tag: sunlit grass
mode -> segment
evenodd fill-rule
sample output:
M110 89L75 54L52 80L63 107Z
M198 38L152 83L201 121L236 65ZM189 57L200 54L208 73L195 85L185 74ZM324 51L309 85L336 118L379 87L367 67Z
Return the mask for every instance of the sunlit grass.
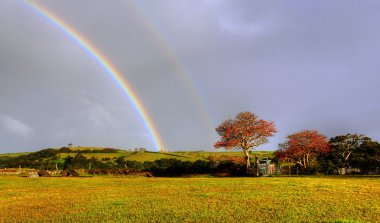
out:
M243 222L354 222L380 222L380 178L372 177L362 177L358 178L348 177L301 177L235 178L157 178L105 177L81 178L22 178L1 176L0 181L0 222L100 222L104 221L113 222Z
M17 157L22 155L26 155L30 153L31 152L22 152L18 153L8 153L0 154L0 157L5 157L3 156L8 157Z
M94 157L98 159L107 158L114 159L123 156L125 157L125 160L132 160L140 162L149 161L154 161L158 159L165 158L169 159L174 158L178 159L182 161L195 161L201 159L206 160L210 156L231 156L244 157L243 152L239 151L225 151L221 150L213 151L195 151L173 152L164 153L156 152L148 152L123 150L119 150L113 153L106 153L98 152L84 153L80 151L90 150L94 151L106 149L102 147L72 147L70 153L61 152L57 155L61 158L65 158L70 155L71 156L75 156L79 152L88 159ZM251 158L253 159L256 154L260 159L264 157L273 157L273 151L252 151ZM4 156L11 157L15 157L28 154L31 152L19 152L21 153L16 153L0 154L0 157Z

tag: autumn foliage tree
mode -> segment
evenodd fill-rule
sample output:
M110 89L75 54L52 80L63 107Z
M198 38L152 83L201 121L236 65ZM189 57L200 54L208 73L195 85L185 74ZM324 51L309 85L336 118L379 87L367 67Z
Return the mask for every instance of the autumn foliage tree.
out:
M249 150L253 149L259 145L264 144L268 142L268 137L273 136L277 131L274 123L272 122L260 119L258 116L250 112L242 112L237 114L236 118L227 120L221 123L216 129L217 134L220 136L220 140L214 144L215 148L220 148L222 147L228 150L231 149L239 149L243 150L245 157L246 168L248 173L251 168L249 154Z
M286 160L287 159L300 165L305 169L307 169L311 160L315 158L321 154L327 154L330 150L330 145L327 137L321 134L315 130L304 130L287 136L287 141L279 145L279 149L275 153L276 156L282 160Z

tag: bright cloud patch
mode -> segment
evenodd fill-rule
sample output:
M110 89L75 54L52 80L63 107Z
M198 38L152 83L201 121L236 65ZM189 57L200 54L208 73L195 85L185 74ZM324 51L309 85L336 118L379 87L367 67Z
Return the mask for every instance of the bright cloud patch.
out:
M260 34L263 30L263 25L258 23L247 23L240 21L237 19L233 17L229 16L223 16L219 18L219 26L222 31L231 33L235 35L242 35L242 36L246 35L248 36Z
M16 119L5 115L0 118L1 122L5 129L9 131L10 132L20 135L26 136L30 134L34 131L34 129L28 125Z
M110 111L106 107L101 104L86 98L81 98L84 107L80 115L82 118L86 118L88 120L96 126L105 126L114 125L118 123L112 116Z

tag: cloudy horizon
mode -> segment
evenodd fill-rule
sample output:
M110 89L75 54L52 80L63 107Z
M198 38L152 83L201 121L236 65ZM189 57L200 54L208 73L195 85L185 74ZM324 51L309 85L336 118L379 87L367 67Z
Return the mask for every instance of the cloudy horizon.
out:
M123 75L134 90L153 122L168 150L211 150L218 138L214 128L225 119L232 118L239 112L251 111L263 119L274 121L279 131L269 144L260 146L258 150L275 150L287 135L305 129L315 129L329 137L349 133L360 133L379 141L380 111L379 68L380 40L380 2L371 0L359 1L298 1L288 2L266 1L216 1L212 0L184 1L167 0L158 2L142 1L73 1L34 1L73 27L95 46ZM138 112L117 84L94 58L66 33L35 11L24 1L5 0L0 2L0 119L0 153L34 151L42 148L67 146L68 142L78 146L100 146L130 149L144 147L153 151L154 145L151 136Z

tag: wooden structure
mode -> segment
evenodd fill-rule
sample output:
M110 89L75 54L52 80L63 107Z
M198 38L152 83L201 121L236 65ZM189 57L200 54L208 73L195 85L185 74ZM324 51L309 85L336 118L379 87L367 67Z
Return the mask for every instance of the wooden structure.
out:
M275 167L272 165L270 165L271 161L269 158L266 157L261 160L259 160L259 165L258 163L259 169L259 174L262 176L267 176L272 175L270 174L274 171L272 169L271 171L271 166Z
M70 177L68 176L75 177L79 177L79 174L73 169L66 169L68 170L63 170L61 173L62 176L65 177Z

